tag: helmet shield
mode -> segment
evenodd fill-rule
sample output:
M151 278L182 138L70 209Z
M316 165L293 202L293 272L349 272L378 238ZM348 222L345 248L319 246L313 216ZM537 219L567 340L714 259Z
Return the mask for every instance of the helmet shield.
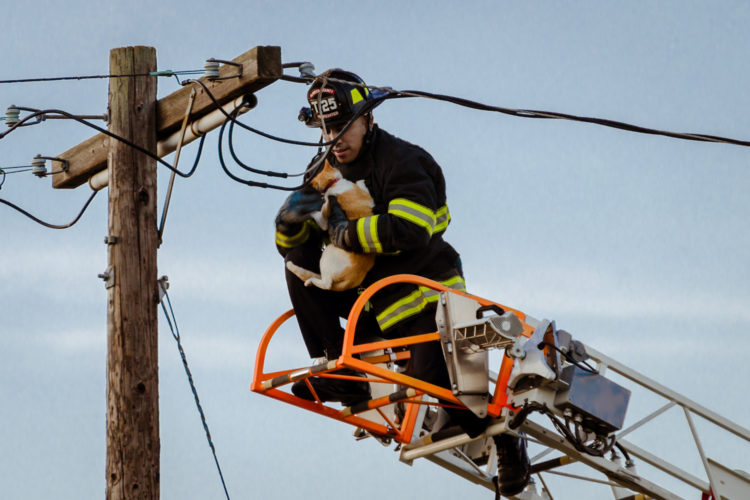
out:
M310 105L311 117L307 125L311 127L321 127L323 119L327 125L334 126L343 125L356 115L369 99L370 93L363 81L356 74L340 70L329 70L316 78L307 94L307 98Z

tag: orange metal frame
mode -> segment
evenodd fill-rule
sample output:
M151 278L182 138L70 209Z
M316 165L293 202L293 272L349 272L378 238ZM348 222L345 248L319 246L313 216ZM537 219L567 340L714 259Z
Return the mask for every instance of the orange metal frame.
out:
M385 278L373 284L363 292L353 306L348 317L344 335L342 354L335 362L323 367L304 367L268 373L264 372L266 353L272 337L281 325L294 315L293 309L285 312L268 327L259 344L251 390L322 415L362 428L376 436L389 437L401 443L411 442L419 407L423 403L422 395L427 394L460 407L464 407L450 390L376 365L392 359L409 359L409 351L398 350L392 355L366 355L377 350L404 348L420 343L441 340L438 332L355 345L355 328L361 312L374 294L387 286L397 283L409 283L430 288L441 292L458 294L477 301L482 306L495 305L512 312L521 320L524 328L523 335L530 336L534 329L526 323L526 314L520 311L477 296L449 288L437 282L415 275L402 274ZM296 380L306 380L311 376L346 379L357 378L330 373L345 367L363 372L371 376L367 381L371 383L386 383L414 389L401 400L407 408L400 422L393 422L380 409L395 402L387 396L368 402L368 409L377 411L387 424L378 423L351 413L351 409L336 409L320 401L307 401L279 388ZM498 417L503 408L507 406L507 384L514 360L503 356L494 394L488 405L488 415Z

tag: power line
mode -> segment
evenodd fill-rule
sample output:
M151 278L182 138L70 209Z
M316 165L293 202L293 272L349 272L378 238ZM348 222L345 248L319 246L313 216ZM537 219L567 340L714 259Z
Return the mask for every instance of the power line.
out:
M32 83L39 82L65 81L78 80L117 78L152 76L170 76L203 74L205 70L182 70L180 71L166 70L158 71L145 73L123 74L86 75L58 77L51 77L29 78L5 80L0 80L0 84Z
M70 223L62 225L57 225L46 222L36 217L20 207L4 199L0 199L0 203L4 204L17 211L41 225L53 229L66 229L76 224L91 203L98 192L94 190L78 214Z
M76 121L114 139L119 141L140 152L150 157L160 163L171 171L184 178L192 176L197 166L197 161L191 170L186 173L180 171L155 154L125 138L87 121L77 116L62 110L56 109L48 109L44 110L38 110L30 114L15 124L8 130L0 134L0 139L2 139L30 119L38 116L52 113L60 115Z
M200 402L192 375L188 365L186 355L181 343L181 338L177 324L175 315L166 289L166 285L160 279L159 288L163 293L169 310L169 314L162 299L161 306L172 335L176 342L186 374L188 379L207 439L210 448L216 465L227 500L230 500L226 484L218 460L215 447L212 440L205 415Z
M387 95L373 99L373 101L404 97L419 97L448 102L473 109L497 112L523 118L550 119L558 119L590 123L608 127L639 133L665 136L685 140L721 143L750 147L750 141L740 140L726 137L696 133L685 133L649 128L609 119L576 115L549 111L512 108L490 105L459 97L416 90L395 90L390 87L364 85L356 82L327 77L328 81L348 84L382 92ZM286 77L282 79L293 81L302 81L307 83L313 80L309 77L303 78Z

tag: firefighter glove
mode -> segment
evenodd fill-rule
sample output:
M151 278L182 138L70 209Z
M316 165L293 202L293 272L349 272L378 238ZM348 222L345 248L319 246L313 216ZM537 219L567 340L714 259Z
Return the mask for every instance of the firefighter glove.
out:
M290 234L299 230L301 223L311 218L312 214L321 210L323 202L321 194L314 190L309 188L292 192L281 207L276 217L275 223L277 231L286 234Z
M344 249L351 249L351 245L349 241L348 230L349 221L344 211L338 202L336 196L328 196L327 200L330 206L328 218L328 232L330 240L334 245Z

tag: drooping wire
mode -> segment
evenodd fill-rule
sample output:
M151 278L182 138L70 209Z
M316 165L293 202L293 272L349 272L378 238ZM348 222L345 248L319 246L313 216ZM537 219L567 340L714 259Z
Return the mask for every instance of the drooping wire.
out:
M331 149L348 130L359 117L369 112L379 103L374 100L367 103L344 125L336 136L329 141L321 141L316 143L286 139L274 136L251 127L237 120L238 108L230 112L225 111L208 87L201 80L185 80L185 84L196 83L200 85L218 109L225 115L226 119L219 131L218 150L219 160L223 170L231 179L248 186L275 189L285 191L293 191L306 187L312 179L308 176L300 186L289 187L276 185L243 179L236 176L229 171L224 160L222 148L223 136L227 123L230 123L230 132L229 136L230 146L230 152L233 158L240 166L246 170L263 175L285 178L290 177L303 176L314 171L321 166ZM259 170L249 166L239 160L234 151L231 138L234 124L267 138L290 144L316 147L320 149L326 147L325 154L316 156L308 165L304 172L297 174L292 174Z
M268 171L256 169L246 164L239 159L234 151L233 142L233 137L234 125L237 121L236 118L240 108L238 107L230 113L228 118L229 126L227 141L231 155L237 165L250 172L272 177L278 177L285 178L289 177L289 173L281 172Z
M720 136L692 133L682 133L649 128L608 119L581 116L563 113L533 110L507 108L488 105L466 99L420 91L394 91L404 96L422 97L449 102L474 109L489 111L493 111L524 118L559 119L589 123L638 133L665 136L685 140L722 143L750 147L750 141L739 140Z
M558 119L590 123L617 129L646 134L663 136L692 141L723 143L750 147L750 141L740 140L721 136L693 133L681 133L644 127L614 120L547 111L510 108L490 105L458 97L415 90L395 90L389 87L382 87L360 84L355 82L327 77L329 81L349 84L383 92L391 98L398 97L419 97L448 102L473 109L497 112L523 118L552 119ZM309 83L311 78L301 78L302 82ZM284 80L295 81L289 78Z
M24 126L25 123L30 120L38 117L46 113L42 110L37 110L10 126L9 129L4 132L0 133L0 139L2 139L9 134L20 127Z
M261 131L239 121L235 121L237 125L249 131L267 138L270 139L288 144L304 146L318 147L331 145L338 140L345 130L332 140L327 142L313 142L301 141L283 138ZM230 113L223 109L221 105L205 83L200 80L185 80L182 84L199 84L207 94L209 98L228 120L232 120Z
M4 204L17 211L41 225L53 229L66 229L76 224L91 203L98 192L99 191L94 191L90 196L76 217L70 223L62 225L57 225L46 222L34 216L25 210L14 204L4 199L0 199L0 203Z
M181 358L201 420L217 469L227 500L230 500L227 488L217 456L215 447L211 437L204 411L203 411L191 372L188 363L185 352L181 343L181 338L175 315L167 292L165 288L161 286L160 287L164 294L164 300L161 301L161 306L170 330L173 337L176 342ZM167 306L164 305L166 300ZM166 311L168 306L169 312Z
M155 154L125 138L67 112L59 109L48 109L46 110L39 110L32 113L25 117L8 130L0 134L0 139L3 138L23 123L30 119L40 115L53 113L61 115L74 120L99 132L120 142L121 142L153 159L181 177L188 178L193 175L197 166L197 161L191 170L186 173L180 171L167 162Z
M256 187L274 189L284 191L294 191L305 188L312 180L311 175L300 185L290 187L258 182L251 180L243 179L231 173L226 164L224 158L223 150L222 146L224 133L227 123L232 122L231 118L223 122L219 130L218 143L218 152L219 162L222 169L229 178L239 183L252 187ZM316 155L307 167L306 172L310 172L314 171L321 166L333 145L329 145L324 154Z

